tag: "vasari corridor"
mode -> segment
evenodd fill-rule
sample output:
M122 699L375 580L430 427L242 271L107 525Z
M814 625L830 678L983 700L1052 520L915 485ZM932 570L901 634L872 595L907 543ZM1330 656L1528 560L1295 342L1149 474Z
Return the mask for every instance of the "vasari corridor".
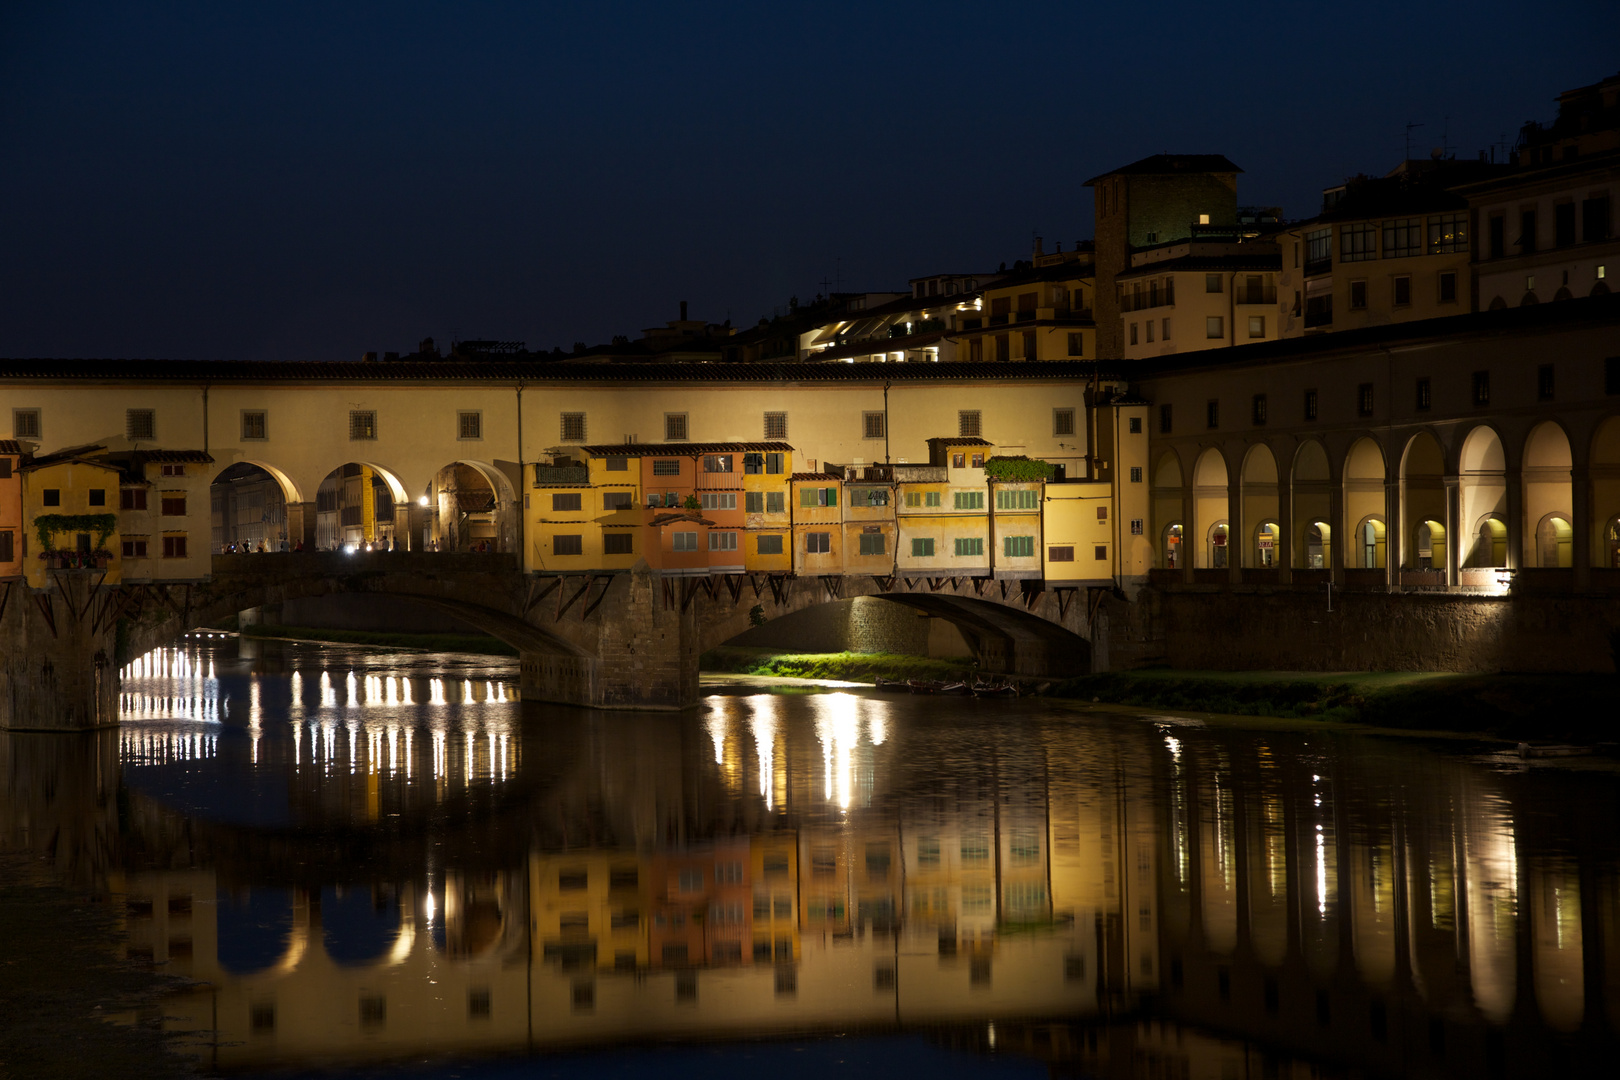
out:
M1303 6L1002 9L968 0L866 4L197 5L64 0L0 15L0 1080L516 1080L533 1077L1067 1077L1118 1080L1609 1077L1620 1054L1620 209L1620 7L1580 0Z

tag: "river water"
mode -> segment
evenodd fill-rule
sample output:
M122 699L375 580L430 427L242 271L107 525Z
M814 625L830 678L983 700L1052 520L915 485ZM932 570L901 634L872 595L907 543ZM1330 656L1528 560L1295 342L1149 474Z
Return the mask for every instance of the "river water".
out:
M1603 758L1522 761L1488 743L1107 712L1066 703L899 696L861 689L720 685L688 715L604 713L519 702L510 661L200 637L140 659L124 673L121 729L84 739L0 733L0 846L46 858L60 880L106 899L125 927L118 950L188 982L151 1014L207 1072L382 1076L402 1063L423 1076L616 1075L740 1068L806 1076L828 1072L1118 1076L1589 1075L1614 1055L1620 1018L1620 774Z

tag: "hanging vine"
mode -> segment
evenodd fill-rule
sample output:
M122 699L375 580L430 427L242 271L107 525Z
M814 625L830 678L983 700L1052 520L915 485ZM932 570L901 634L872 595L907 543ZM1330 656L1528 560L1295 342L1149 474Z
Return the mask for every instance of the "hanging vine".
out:
M60 533L92 533L95 537L94 548L99 551L105 549L106 541L118 527L117 515L112 513L96 514L43 514L35 517L34 522L42 556L56 550L53 543L54 535Z

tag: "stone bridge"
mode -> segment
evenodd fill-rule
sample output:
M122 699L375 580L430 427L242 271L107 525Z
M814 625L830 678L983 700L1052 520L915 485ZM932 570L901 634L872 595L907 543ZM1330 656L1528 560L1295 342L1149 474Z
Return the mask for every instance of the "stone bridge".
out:
M680 709L697 703L699 654L746 631L757 618L774 619L829 602L861 596L879 597L949 621L960 629L985 672L1059 678L1092 670L1101 606L1114 603L1107 589L1047 588L1037 581L1000 581L984 577L801 577L781 574L666 576L641 565L629 572L536 576L522 573L513 555L313 552L214 556L211 579L191 584L105 586L92 571L54 571L49 589L29 590L19 582L0 584L0 639L5 656L0 685L0 726L21 729L82 729L116 724L117 672L124 662L200 626L213 625L243 610L313 596L372 593L403 598L445 612L512 645L520 654L522 692L526 698L601 708Z

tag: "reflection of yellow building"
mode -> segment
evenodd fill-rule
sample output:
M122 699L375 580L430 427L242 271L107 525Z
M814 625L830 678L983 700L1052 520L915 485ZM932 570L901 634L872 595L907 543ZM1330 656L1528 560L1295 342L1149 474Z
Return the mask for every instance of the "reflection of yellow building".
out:
M631 852L597 850L574 853L530 855L529 866L531 906L530 925L534 941L547 961L556 961L563 970L644 970L650 963L648 924L651 908L651 887L648 863Z

